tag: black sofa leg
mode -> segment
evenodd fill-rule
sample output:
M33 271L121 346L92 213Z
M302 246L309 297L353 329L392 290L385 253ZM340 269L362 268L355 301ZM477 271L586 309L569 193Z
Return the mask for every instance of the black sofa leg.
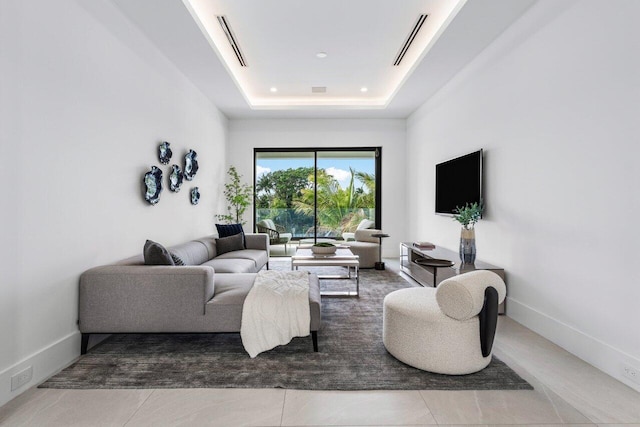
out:
M81 355L83 355L87 353L90 333L82 333L81 336Z
M313 346L314 352L318 352L318 338L317 331L312 331L311 333L313 344Z

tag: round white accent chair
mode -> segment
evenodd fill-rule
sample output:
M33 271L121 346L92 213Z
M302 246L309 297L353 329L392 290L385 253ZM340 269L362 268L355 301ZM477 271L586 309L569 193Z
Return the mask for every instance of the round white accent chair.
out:
M422 287L404 289L392 292L385 297L383 307L383 342L388 352L401 361L416 368L436 373L454 375L463 375L479 371L485 368L491 360L492 345L497 321L497 307L506 297L506 287L502 279L495 273L484 270L478 270L450 278L444 281L436 288Z

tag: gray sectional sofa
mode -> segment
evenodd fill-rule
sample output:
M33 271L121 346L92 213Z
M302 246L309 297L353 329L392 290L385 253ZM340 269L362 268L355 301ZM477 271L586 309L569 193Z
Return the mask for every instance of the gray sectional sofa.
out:
M82 335L81 354L86 353L90 334L133 333L211 333L240 331L243 303L254 282L258 271L268 264L268 236L264 234L245 234L246 249L229 252L217 256L215 236L209 236L167 248L172 253L184 260L185 266L145 266L142 254L128 258L114 264L92 268L81 274L79 296L79 328ZM318 352L317 333L320 327L320 290L317 276L312 274L310 278L310 288L309 299L311 315L311 327L314 350Z

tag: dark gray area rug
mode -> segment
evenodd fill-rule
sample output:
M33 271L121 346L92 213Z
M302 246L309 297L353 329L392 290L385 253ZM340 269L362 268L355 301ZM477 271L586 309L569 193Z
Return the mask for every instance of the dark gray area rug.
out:
M495 356L489 366L481 372L462 376L447 376L422 371L404 364L389 354L382 343L382 302L385 295L392 291L412 285L391 271L361 270L360 298L322 297L322 327L319 333L319 353L314 353L310 337L296 338L289 344L261 354L252 360L244 350L239 334L126 334L114 335L92 349L75 363L39 386L45 388L82 389L139 388L279 388L313 390L531 390L531 386ZM356 286L351 281L323 280L322 287L332 289ZM271 261L272 269L289 269L289 260Z

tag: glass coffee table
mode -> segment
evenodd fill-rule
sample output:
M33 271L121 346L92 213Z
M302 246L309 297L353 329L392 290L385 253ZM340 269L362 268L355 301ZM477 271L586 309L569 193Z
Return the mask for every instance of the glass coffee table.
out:
M355 293L352 291L321 292L322 296L359 296L359 256L353 254L349 248L338 248L335 254L323 255L325 254L314 254L310 248L299 247L295 255L291 257L291 269L296 270L300 267L347 267L347 275L318 275L319 279L352 279L351 268L355 273L356 289Z

